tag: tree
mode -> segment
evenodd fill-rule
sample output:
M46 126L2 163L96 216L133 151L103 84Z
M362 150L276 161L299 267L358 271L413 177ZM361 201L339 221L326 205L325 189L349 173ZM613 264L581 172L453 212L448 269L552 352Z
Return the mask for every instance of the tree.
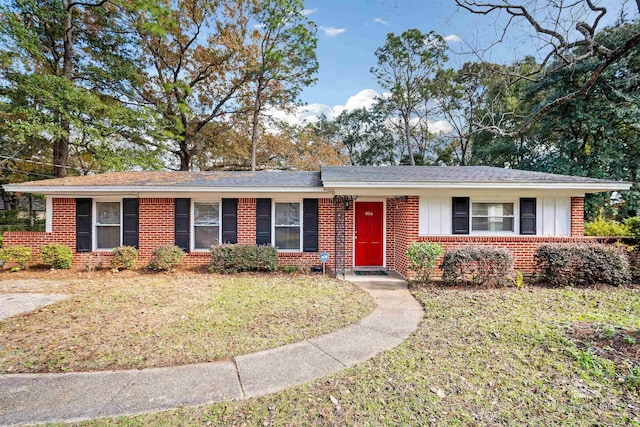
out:
M385 45L376 50L377 66L370 69L382 88L390 92L389 101L397 112L400 119L403 133L402 138L405 144L410 165L415 165L412 143L412 125L411 121L419 104L430 97L430 82L435 73L447 59L445 54L446 46L443 38L433 32L424 34L417 29L410 29L405 31L399 36L389 32Z
M393 133L386 122L386 115L374 106L372 110L362 108L351 110L346 110L333 120L321 119L316 125L317 132L329 143L333 142L341 144L344 148L348 165L388 165L397 163L397 157L395 153L395 141Z
M164 0L158 3L169 11L169 17L133 13L129 16L138 38L141 59L147 72L137 94L137 101L154 112L157 118L152 136L161 146L165 145L177 160L177 169L187 171L193 167L193 160L207 150L201 135L206 128L210 138L230 130L230 117L242 111L241 95L251 76L247 66L251 52L247 49L249 1L241 0Z
M131 136L142 120L141 113L133 114L116 91L132 86L131 82L136 80L139 71L130 50L128 33L119 26L122 9L118 4L101 0L83 2L46 0L42 1L14 0L3 5L0 9L3 18L0 28L2 69L0 95L3 99L3 108L9 132L3 136L16 144L27 145L39 144L40 152L48 157L42 159L52 166L55 177L67 176L71 149L82 151L95 141L104 139L122 131ZM136 7L134 2L127 7Z
M529 80L541 79L564 70L570 70L587 61L597 66L590 68L590 73L585 75L580 85L569 91L558 93L555 98L547 100L529 113L525 118L514 126L510 126L498 121L485 126L486 129L499 135L513 137L525 131L552 110L572 100L585 96L593 87L606 70L622 59L631 54L640 44L640 31L636 29L621 40L604 40L596 37L599 25L608 12L607 8L596 5L592 0L580 0L569 2L550 2L543 7L538 7L535 0L516 2L510 0L496 1L456 0L456 4L462 9L475 14L486 15L504 13L508 16L503 33L507 34L511 26L523 23L530 26L535 33L535 37L547 45L547 52L542 61L539 68L533 75L521 74L519 78ZM620 9L620 23L624 23L624 9ZM637 0L637 8L640 13L640 1ZM624 1L621 7L625 7L630 2Z
M251 66L251 95L253 99L252 108L251 139L251 170L256 171L256 152L259 134L260 116L265 106L284 108L295 102L302 89L316 81L313 77L318 68L315 51L317 45L316 26L303 13L304 3L300 0L261 0L254 14L258 24L252 38L257 47L256 61Z

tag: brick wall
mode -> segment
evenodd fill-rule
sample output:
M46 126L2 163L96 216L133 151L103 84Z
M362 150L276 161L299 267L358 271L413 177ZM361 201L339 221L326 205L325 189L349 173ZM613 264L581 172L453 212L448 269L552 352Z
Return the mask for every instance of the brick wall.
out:
M571 197L571 236L575 237L579 237L584 236L584 197Z
M393 269L406 276L408 272L408 264L406 256L406 251L411 242L419 240L419 198L416 196L407 196L409 197L393 198L387 199L387 268Z
M238 238L238 244L256 244L256 198L238 198L238 216L237 220Z
M447 248L471 244L486 244L508 248L513 251L516 259L516 268L530 273L533 268L533 254L539 244L554 242L570 242L578 240L593 240L584 237L584 198L576 197L571 199L571 237L560 238L536 236L418 236L419 197L414 196L399 198L388 198L386 206L386 267L397 271L404 275L409 275L405 253L411 242L426 240L439 243ZM147 264L151 252L156 246L174 244L174 201L170 198L142 198L140 202L140 265ZM64 244L75 252L75 198L54 198L52 202L53 220L51 233L39 232L8 232L4 234L4 245L9 246L23 245L33 248L36 258L41 246L52 243ZM328 267L332 268L335 259L334 244L335 217L332 198L319 199L319 252L329 252L331 258ZM238 242L242 244L255 244L255 198L239 198L238 203ZM278 255L281 265L311 266L319 265L318 253L283 252ZM346 244L345 263L347 269L353 268L354 209L347 210L345 237ZM184 264L188 266L206 265L209 261L209 252L193 252L184 257ZM107 266L110 258L109 253L99 252L88 254L74 254L74 266L82 267L89 256L95 258L99 253Z

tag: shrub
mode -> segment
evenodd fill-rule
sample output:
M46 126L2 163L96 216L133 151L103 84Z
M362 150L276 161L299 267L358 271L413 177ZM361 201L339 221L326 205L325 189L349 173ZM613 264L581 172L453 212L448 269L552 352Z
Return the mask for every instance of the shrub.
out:
M478 286L506 286L512 283L511 279L515 274L513 267L513 256L508 249L488 246L466 246L459 248L446 250L440 267L443 273L442 282L449 285L457 285L467 283Z
M7 247L0 250L0 259L5 263L14 263L18 264L18 268L15 268L11 270L28 269L28 264L32 259L32 253L30 248L22 246L10 246L12 247Z
M629 237L630 236L636 238L640 238L640 216L636 216L628 218L627 218L623 220L623 224L627 227Z
M584 234L587 236L625 236L629 235L629 227L625 224L621 224L612 220L606 220L601 216L599 216L592 221L584 223Z
M268 246L225 244L221 245L212 246L210 250L211 254L211 262L209 268L211 272L227 274L248 271L273 271L277 269L278 265L277 249Z
M157 271L166 271L171 270L178 266L184 256L183 250L177 246L171 245L164 246L159 246L152 251L148 267Z
M576 244L549 244L541 245L534 256L540 281L555 286L588 286L596 284L606 284L618 286L628 283L630 279L629 261L624 249L617 245L574 243Z
M121 246L113 249L112 252L111 267L117 269L127 269L127 270L135 268L138 258L138 252L136 248L132 246Z
M435 268L437 259L443 252L443 248L438 244L427 242L413 242L408 248L406 253L409 264L409 268L416 273L415 281L419 283L425 283L429 281L431 274Z
M66 246L58 244L49 244L51 245L42 246L40 250L40 254L42 262L54 269L67 269L71 268L73 257L72 250Z

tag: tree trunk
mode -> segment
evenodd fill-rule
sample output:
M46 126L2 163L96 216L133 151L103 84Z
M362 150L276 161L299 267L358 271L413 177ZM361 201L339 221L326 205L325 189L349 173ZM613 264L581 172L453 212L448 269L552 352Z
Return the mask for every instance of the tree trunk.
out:
M181 150L179 154L180 160L180 171L189 171L190 169L191 157L190 153L186 150Z
M415 166L415 162L414 158L410 135L410 119L409 114L403 114L404 125L405 141L407 146L408 154L408 158L410 166Z
M60 123L62 130L62 135L55 140L54 145L54 176L58 178L67 176L67 168L69 153L70 129L70 122L61 115L60 119ZM63 68L62 73L64 78L72 81L73 75L72 63L73 57L73 32L72 11L68 0L63 0L63 6L66 14L65 29L63 45L64 50L63 57Z
M258 134L259 118L261 107L260 97L261 95L261 83L259 80L256 96L254 103L253 110L252 127L251 142L252 146L251 151L251 171L256 171L256 155L258 139Z

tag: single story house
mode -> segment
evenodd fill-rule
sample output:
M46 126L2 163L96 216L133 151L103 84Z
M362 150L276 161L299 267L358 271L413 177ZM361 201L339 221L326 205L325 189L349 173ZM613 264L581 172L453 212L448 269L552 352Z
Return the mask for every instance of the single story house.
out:
M451 247L472 244L506 247L515 254L516 268L526 272L533 271L533 253L541 243L584 240L584 194L630 189L630 183L571 176L479 166L457 167L397 166L321 167L321 172L123 172L36 181L3 186L6 191L44 194L46 202L46 232L7 232L4 236L4 246L23 245L38 250L43 244L60 243L74 249L74 264L82 265L86 256L102 254L108 259L111 250L121 244L138 247L142 264L147 261L152 250L161 245L176 244L187 253L183 262L188 265L206 265L209 261L209 247L222 243L272 245L278 248L280 264L319 266L319 252L330 254L329 266L339 273L352 269L385 268L410 276L405 253L412 241L428 241Z

